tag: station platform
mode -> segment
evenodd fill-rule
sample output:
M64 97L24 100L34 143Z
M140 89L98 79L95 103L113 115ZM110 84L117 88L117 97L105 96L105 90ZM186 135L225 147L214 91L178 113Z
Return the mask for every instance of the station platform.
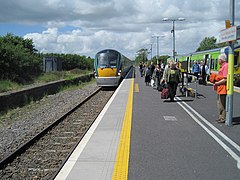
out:
M206 86L190 83L189 87L197 87L198 92L196 97L189 97L183 96L179 93L175 98L175 103L168 100L162 100L158 91L149 86L145 86L144 78L139 76L139 72L136 68L134 79L131 74L123 81L109 101L79 145L64 166L55 179L58 180L66 179L81 180L119 180L123 179L136 180L148 180L199 179L216 179L220 180L233 179L240 179L240 112L239 108L240 96L238 92L234 92L233 111L233 126L229 127L224 124L220 124L216 122L217 117L216 94L212 89L211 85Z

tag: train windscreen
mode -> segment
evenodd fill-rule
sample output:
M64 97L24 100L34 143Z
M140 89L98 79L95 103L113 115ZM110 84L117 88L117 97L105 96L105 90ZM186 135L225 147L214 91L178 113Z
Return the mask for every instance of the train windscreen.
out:
M117 61L119 57L118 58L118 53L112 52L108 53L102 53L98 54L98 58L97 56L98 62L98 66L103 67L116 67L117 65Z

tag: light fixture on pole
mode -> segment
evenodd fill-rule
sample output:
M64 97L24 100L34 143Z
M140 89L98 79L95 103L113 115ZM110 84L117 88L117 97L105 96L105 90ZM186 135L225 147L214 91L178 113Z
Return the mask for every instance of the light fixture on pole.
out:
M172 28L171 33L173 33L173 59L175 60L176 51L175 50L175 21L183 21L186 19L184 18L175 18L177 19L173 18L164 18L161 20L166 21L172 21L173 23L173 30Z
M152 38L156 37L157 39L157 63L160 63L158 62L159 58L159 37L164 37L164 35L152 35Z

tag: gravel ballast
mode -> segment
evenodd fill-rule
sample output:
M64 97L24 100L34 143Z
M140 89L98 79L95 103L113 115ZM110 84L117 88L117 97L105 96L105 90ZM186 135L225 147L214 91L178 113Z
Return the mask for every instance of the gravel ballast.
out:
M49 95L45 97L39 101L34 102L21 108L14 109L9 113L1 117L0 126L0 159L2 159L21 145L22 143L27 141L38 132L43 129L52 122L61 117L64 113L68 111L74 107L82 100L98 88L95 82L78 89L70 90L66 90L59 93L53 95Z

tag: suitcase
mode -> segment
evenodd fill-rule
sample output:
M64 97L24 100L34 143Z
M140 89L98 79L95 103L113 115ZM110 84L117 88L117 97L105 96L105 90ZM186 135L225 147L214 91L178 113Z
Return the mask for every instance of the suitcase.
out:
M165 89L164 87L161 93L161 99L168 99L169 97L169 90L166 86Z

